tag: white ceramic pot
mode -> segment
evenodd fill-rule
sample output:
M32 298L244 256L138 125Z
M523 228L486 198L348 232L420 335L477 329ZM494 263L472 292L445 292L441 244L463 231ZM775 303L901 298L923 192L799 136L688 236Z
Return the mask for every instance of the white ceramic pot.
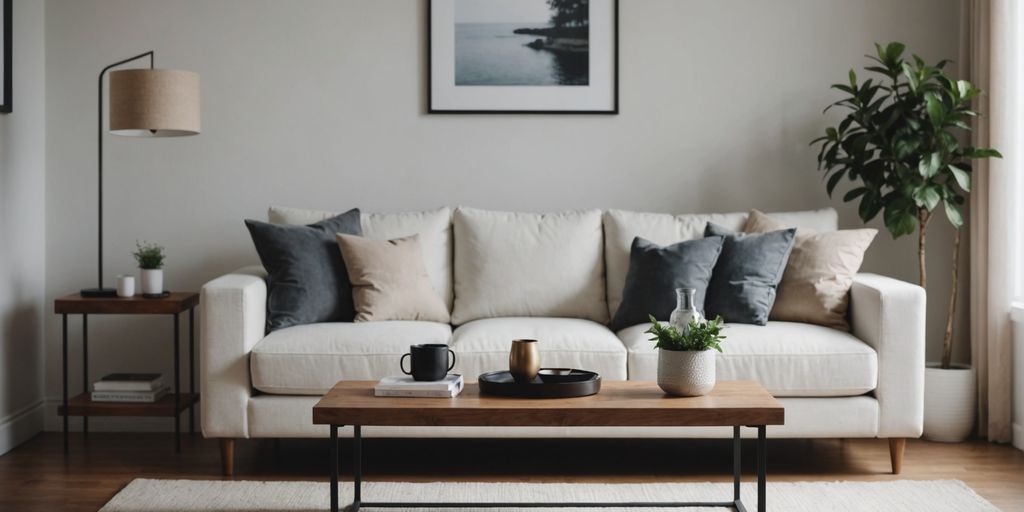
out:
M144 294L159 294L163 293L163 273L162 269L140 269L141 292Z
M660 388L669 394L679 396L699 396L707 394L714 388L716 380L715 351L711 350L699 351L675 351L659 349L659 359L657 381Z
M135 295L135 279L133 276L119 275L117 278L117 288L116 288L118 297L127 298Z
M976 382L973 368L957 364L951 369L941 369L938 364L928 364L925 371L924 436L928 440L942 442L962 442L971 434L974 427L976 415Z

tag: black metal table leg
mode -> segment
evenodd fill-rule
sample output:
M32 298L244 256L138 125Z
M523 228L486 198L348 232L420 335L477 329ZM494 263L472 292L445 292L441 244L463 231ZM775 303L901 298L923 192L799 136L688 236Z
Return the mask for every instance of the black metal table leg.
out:
M757 427L758 431L757 450L758 480L757 486L758 490L758 512L766 512L766 426L761 425Z
M89 373L88 368L89 364L88 353L88 314L82 314L82 339L83 379L83 392L89 393ZM83 415L82 419L83 431L83 436L88 434L89 419L87 415Z
M194 415L195 404L194 400L195 394L194 367L194 308L189 308L189 389L192 396L189 407L189 431L190 435L195 435L195 420Z
M68 436L69 422L68 385L68 321L67 314L62 314L62 386L63 422L63 450L66 455L69 451L69 441Z
M175 428L175 452L179 454L181 450L180 427L180 374L179 370L180 365L179 332L180 328L179 323L179 314L174 314L174 375L174 413L173 417Z
M330 458L329 463L331 476L330 489L331 512L338 512L339 508L338 485L338 468L339 462L337 425L329 425L330 435Z
M733 468L734 498L734 506L738 512L747 512L741 500L741 484L742 460L740 426L733 426Z
M361 494L362 472L361 461L362 457L361 450L361 426L355 425L353 428L353 463L354 481L353 502L351 506L350 512L358 512L361 505Z

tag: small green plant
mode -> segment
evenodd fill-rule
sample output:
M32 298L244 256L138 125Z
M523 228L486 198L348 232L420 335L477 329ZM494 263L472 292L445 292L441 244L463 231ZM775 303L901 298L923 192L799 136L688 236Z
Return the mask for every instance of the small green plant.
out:
M719 315L711 321L698 322L691 319L687 333L683 333L673 325L659 323L653 315L648 315L653 326L645 332L654 336L649 340L656 342L656 348L675 351L703 351L711 349L721 352L720 342L726 338L720 334L723 327L723 321Z
M140 269L159 269L163 267L165 256L163 247L153 243L143 242L141 243L137 241L136 245L137 247L133 254L137 262Z

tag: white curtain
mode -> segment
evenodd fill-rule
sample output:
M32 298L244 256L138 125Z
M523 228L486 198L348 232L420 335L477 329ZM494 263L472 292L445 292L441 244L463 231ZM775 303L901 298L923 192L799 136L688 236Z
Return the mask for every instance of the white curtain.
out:
M1017 98L1021 90L1018 80L1019 55L1018 32L1024 29L1018 26L1017 0L964 0L963 60L968 66L970 80L985 91L975 106L982 114L975 124L972 143L976 146L997 148L1005 158L975 162L970 221L971 269L970 315L971 321L972 361L978 380L979 434L995 442L1011 441L1011 330L1010 313L1013 296L1014 262L1013 250L1015 237L1020 236L1015 230L1016 203L1014 174L1021 171L1021 152Z

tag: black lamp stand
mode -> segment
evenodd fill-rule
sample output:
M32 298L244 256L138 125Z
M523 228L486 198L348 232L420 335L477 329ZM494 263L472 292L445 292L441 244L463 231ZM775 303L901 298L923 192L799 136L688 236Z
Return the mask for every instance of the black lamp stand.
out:
M98 275L96 288L88 288L80 290L81 297L113 297L117 296L116 289L104 287L103 276L103 139L103 80L108 71L113 68L142 58L149 57L151 70L154 66L154 51L149 51L133 57L110 64L101 70L98 80L98 202L98 258L97 263Z

